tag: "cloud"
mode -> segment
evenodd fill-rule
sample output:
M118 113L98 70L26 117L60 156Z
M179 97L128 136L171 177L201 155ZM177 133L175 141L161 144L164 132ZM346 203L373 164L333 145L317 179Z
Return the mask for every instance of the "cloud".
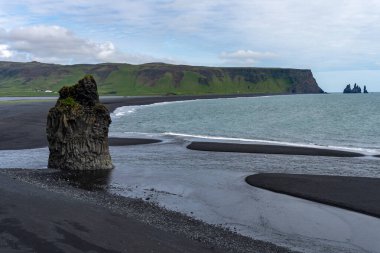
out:
M65 28L58 26L54 26L38 25L40 26L21 27L5 31L3 30L0 34L0 40L5 44L8 51L18 55L23 55L27 58L51 61L53 59L57 60L61 63L68 62L90 62L113 61L125 61L123 54L120 54L111 42L96 42L78 37L72 32Z
M229 65L250 66L258 64L260 61L277 57L278 56L274 53L270 52L260 52L249 50L236 50L238 51L228 52L222 52L219 57L223 60L225 64Z
M262 51L268 51L281 52L281 56L276 61L277 65L291 67L322 69L332 69L363 68L374 67L375 60L379 58L380 47L379 43L380 13L376 11L380 6L380 1L369 0L364 3L358 0L347 0L344 4L340 1L319 0L312 3L298 0L272 0L270 1L239 1L239 4L231 5L225 19L234 21L223 23L228 27L224 27L236 36L234 42L238 44L243 43L246 48L258 48Z
M218 65L234 62L238 63L270 66L309 68L321 70L342 69L377 69L380 56L380 11L380 0L350 0L340 1L322 0L311 2L300 0L238 0L234 1L226 0L211 1L197 0L143 0L137 1L133 0L115 1L111 4L102 0L68 0L64 1L46 0L19 0L17 1L3 1L0 5L0 25L9 31L21 26L28 27L38 24L49 26L56 24L62 27L69 27L72 34L66 35L81 40L80 44L96 53L92 57L88 53L79 57L84 61L86 54L89 59L128 61L132 58L147 58L151 55L161 59L183 59L194 64ZM250 49L254 52L275 52L280 56L271 58L263 58L259 55L252 55L241 58L229 54L237 49ZM19 44L20 49L27 51L26 45ZM12 49L17 45L3 42ZM39 52L39 57L44 57L43 52ZM132 56L122 52L133 52Z
M1 44L0 45L0 58L9 58L13 55L11 51L9 50L7 45Z
M0 58L9 58L13 57L14 59L28 61L33 60L45 62L60 63L66 64L75 63L119 62L138 63L142 63L152 61L159 61L159 59L143 54L128 54L117 49L113 43L108 41L102 42L97 42L79 37L71 31L63 27L57 26L51 26L39 25L37 26L21 27L9 30L0 30L0 45ZM170 62L171 59L166 60Z
M276 57L276 54L275 54L271 52L260 52L249 50L236 50L238 51L230 52L222 52L220 56L223 59L254 59L252 60L266 59Z

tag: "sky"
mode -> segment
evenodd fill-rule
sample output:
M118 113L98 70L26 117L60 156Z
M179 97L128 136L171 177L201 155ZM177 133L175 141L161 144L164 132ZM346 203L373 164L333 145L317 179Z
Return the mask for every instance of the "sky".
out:
M369 91L380 91L380 0L321 0L315 1L293 0L124 0L115 1L95 0L20 0L14 1L0 0L0 61L38 61L47 63L66 64L112 62L138 64L150 62L211 66L273 67L311 69L320 87L329 92L341 92L347 83L365 85Z

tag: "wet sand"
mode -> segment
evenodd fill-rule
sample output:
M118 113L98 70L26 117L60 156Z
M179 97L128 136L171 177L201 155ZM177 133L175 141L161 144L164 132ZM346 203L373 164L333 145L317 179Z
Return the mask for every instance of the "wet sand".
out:
M292 174L265 173L248 176L245 181L251 185L257 187L280 193L294 196L317 202L355 211L380 218L380 178L337 176L314 175Z
M120 138L110 137L109 140L109 145L112 146L120 146L135 145L150 144L157 143L161 142L161 140L144 138Z
M46 120L48 111L56 102L35 102L25 101L25 102L14 104L0 104L0 130L1 134L0 141L0 150L28 149L46 147L47 145L47 141L45 129L46 129Z
M1 252L130 252L156 252L160 253L181 252L243 252L292 252L282 247L279 247L271 243L254 240L220 228L206 224L176 212L166 210L138 199L131 199L110 194L105 191L87 191L70 186L68 181L53 177L57 172L53 170L32 170L2 169L0 173L0 246Z
M364 156L363 154L352 152L337 150L317 148L305 147L288 146L284 145L260 144L246 144L234 143L212 142L193 142L187 146L188 149L202 151L225 152L257 153L270 154L297 155L320 156L347 157L359 157Z
M109 210L81 200L71 198L62 194L47 191L31 185L14 180L1 174L0 179L0 199L1 203L0 212L0 251L17 252L127 252L216 252L200 242L190 240L178 235L160 230L131 218L113 212Z

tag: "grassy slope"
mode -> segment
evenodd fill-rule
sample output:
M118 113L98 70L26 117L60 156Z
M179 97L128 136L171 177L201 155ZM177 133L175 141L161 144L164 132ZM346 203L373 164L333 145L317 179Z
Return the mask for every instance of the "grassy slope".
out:
M289 73L282 69L232 68L217 68L182 66L162 64L157 63L140 65L119 64L73 65L66 66L40 63L14 63L0 62L0 96L47 96L55 94L43 92L47 90L58 91L62 86L74 84L86 74L92 74L98 82L99 93L103 95L136 95L195 94L223 94L246 93L289 93L299 80L310 78L305 75L305 70L293 70ZM309 92L315 92L315 88Z

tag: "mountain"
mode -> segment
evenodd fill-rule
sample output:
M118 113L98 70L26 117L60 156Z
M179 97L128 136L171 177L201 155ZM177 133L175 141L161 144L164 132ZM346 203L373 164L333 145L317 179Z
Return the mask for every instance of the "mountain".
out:
M324 93L316 82L310 70L274 68L206 67L179 65L173 65L161 63L151 63L139 65L109 63L97 64L86 64L68 65L48 64L36 62L21 63L17 62L0 62L0 96L35 96L48 95L58 91L63 85L71 85L88 73L93 75L97 81L100 95L158 95L211 94L286 93Z

